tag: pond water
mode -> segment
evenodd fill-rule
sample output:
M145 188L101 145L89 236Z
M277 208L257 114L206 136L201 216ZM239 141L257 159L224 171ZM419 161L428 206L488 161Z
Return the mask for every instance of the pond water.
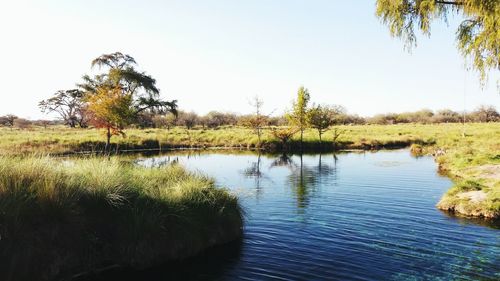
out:
M143 165L154 166L177 162L194 171L199 171L215 178L218 185L229 188L238 195L246 212L244 237L241 242L218 248L188 262L127 274L128 278L136 280L389 280L500 280L500 230L493 225L483 225L467 220L451 217L435 208L435 204L452 183L448 178L438 175L435 162L429 157L414 158L405 150L375 152L311 155L260 155L248 152L175 152L160 156L139 158L138 162Z

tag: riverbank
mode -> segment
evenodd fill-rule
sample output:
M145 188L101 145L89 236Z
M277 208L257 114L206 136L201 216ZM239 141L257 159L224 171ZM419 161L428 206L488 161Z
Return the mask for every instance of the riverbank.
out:
M312 129L305 131L303 151L328 151L346 149L360 149L369 150L399 148L413 146L413 151L417 154L435 154L441 172L450 176L456 183L437 205L440 209L468 216L491 218L500 218L500 182L499 178L500 154L500 123L469 123L465 125L459 124L431 124L427 125L417 124L338 126L324 133L321 144L317 132ZM283 150L283 144L273 136L270 130L264 130L260 144L252 130L240 127L226 127L215 129L196 128L191 130L179 127L168 129L127 129L125 138L117 137L112 138L114 151L136 150L140 149L165 150L176 148L204 148L208 147L250 149L260 148L265 151L274 152ZM61 127L49 127L23 130L0 128L0 153L5 155L39 153L61 154L88 151L89 152L102 151L105 145L104 136L101 132L91 129L72 129ZM300 147L297 135L285 146L289 151L298 152ZM333 141L335 133L338 137Z
M111 264L143 268L173 260L178 260L195 255L212 246L238 239L242 234L242 213L237 198L224 189L216 188L212 179L188 172L178 165L156 168L146 168L115 158L109 160L102 158L59 160L48 157L9 157L1 156L0 164L0 280L31 280L34 275L43 280L65 277L77 272L83 272Z

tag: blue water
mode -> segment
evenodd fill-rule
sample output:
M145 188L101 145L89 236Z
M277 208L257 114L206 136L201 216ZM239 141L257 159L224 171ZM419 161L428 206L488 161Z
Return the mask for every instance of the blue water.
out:
M237 250L222 247L176 267L161 267L139 273L137 280L299 280L500 280L500 230L494 226L452 217L436 209L435 204L452 183L448 178L438 175L434 161L429 157L413 158L407 150L377 152L312 155L262 155L246 152L177 152L166 155L138 159L140 164L151 166L176 162L190 169L214 177L219 186L226 187L239 196L246 213L243 241L236 246Z

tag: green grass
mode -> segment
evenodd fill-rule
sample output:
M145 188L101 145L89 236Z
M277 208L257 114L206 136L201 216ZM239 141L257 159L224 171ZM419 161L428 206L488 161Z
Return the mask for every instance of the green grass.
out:
M117 144L120 150L133 149L165 149L177 147L213 147L254 148L259 146L257 136L249 129L238 127L228 127L215 130L198 128L192 131L177 127L168 131L164 129L126 129L126 137L113 137L114 148ZM105 144L105 137L102 131L91 129L72 129L58 126L45 129L41 128L35 128L27 130L0 128L0 154L41 153L65 153L77 151L93 151L102 150ZM460 125L418 125L409 124L392 126L384 125L354 126L340 126L339 129L343 132L339 139L339 148L356 148L360 149L390 147L403 147L416 142L432 143L441 132L443 127L445 131L460 131ZM269 130L264 130L261 147L268 150L281 150L280 143L272 135ZM307 130L304 136L305 148L317 149L319 145L319 140L315 130ZM331 148L333 131L328 131L323 137L324 141L323 148ZM290 145L292 149L298 147L298 133Z
M174 259L178 259L193 255L215 244L228 242L241 236L242 215L237 198L224 189L216 188L212 179L188 172L180 166L153 168L140 167L120 158L58 159L47 157L22 157L0 156L0 280L28 280L36 275L42 281L80 271L90 270L106 264L129 265L140 268Z

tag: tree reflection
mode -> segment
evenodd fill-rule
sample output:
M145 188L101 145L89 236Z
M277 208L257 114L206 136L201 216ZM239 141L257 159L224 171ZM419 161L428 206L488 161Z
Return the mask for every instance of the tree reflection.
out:
M255 182L256 198L259 199L262 192L262 188L261 184L262 178L265 176L263 172L262 174L261 167L261 153L259 152L258 154L257 161L253 162L251 162L249 167L243 170L243 175L250 178L254 178Z
M290 173L287 180L293 191L297 202L297 207L300 212L303 212L309 205L311 197L318 191L318 187L321 186L321 182L324 180L335 182L336 180L336 163L337 159L334 154L333 165L326 164L321 154L319 154L317 165L309 165L305 163L304 158L302 154L298 155L298 163L295 163L292 157L284 154L276 158L271 164L271 168L276 167L288 167L291 173Z

